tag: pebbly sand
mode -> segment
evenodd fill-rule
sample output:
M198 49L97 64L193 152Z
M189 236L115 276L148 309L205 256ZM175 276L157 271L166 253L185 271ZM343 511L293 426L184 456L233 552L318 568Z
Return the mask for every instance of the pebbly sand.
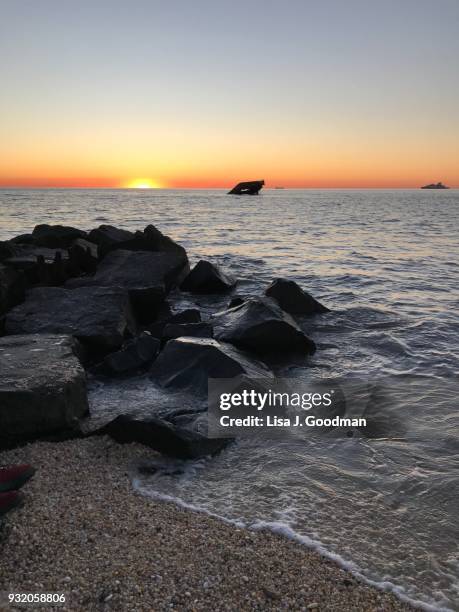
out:
M22 488L26 497L24 506L7 515L0 530L0 591L30 593L66 593L66 605L55 609L78 611L168 611L323 610L376 612L413 609L393 596L361 583L348 573L315 552L269 532L251 532L233 527L205 515L184 510L172 504L154 501L140 496L131 487L127 473L134 462L151 456L151 451L138 445L119 445L108 438L92 438L58 443L33 443L23 448L0 453L1 464L29 461L37 468L36 476ZM4 593L0 610L19 609L6 606Z

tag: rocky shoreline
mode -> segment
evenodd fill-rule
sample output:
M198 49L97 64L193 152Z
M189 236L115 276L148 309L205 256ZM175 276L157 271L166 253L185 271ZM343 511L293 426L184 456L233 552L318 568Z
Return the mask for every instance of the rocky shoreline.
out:
M273 357L307 359L316 349L315 343L305 335L295 318L326 314L329 310L292 281L277 278L260 297L245 298L232 293L238 280L212 262L201 260L191 270L185 249L151 225L136 233L104 224L87 232L73 227L37 225L32 232L0 243L0 449L38 439L69 439L89 435L81 427L83 417L88 414L86 374L109 379L148 373L153 383L173 393L178 390L200 397L206 397L208 378L268 378L274 376L270 364ZM122 442L140 442L160 452L182 458L194 458L215 453L229 441L208 438L203 408L184 411L179 407L160 416L153 405L151 414L140 422L127 412L91 435L110 435ZM227 297L227 308L221 311L221 300L217 301L215 312L205 320L197 307L177 311L177 294Z
M152 451L184 459L214 455L230 441L207 436L206 408L202 406L209 378L269 378L275 375L275 360L306 360L318 347L300 328L303 317L326 316L328 309L290 279L275 279L261 296L248 298L234 293L238 279L211 262L200 260L191 270L186 250L151 225L136 233L106 225L86 231L64 226L39 225L30 233L0 243L0 439L1 463L30 460L39 470L28 490L27 503L6 522L0 565L4 585L13 590L70 593L69 610L123 609L130 610L213 610L258 609L395 610L408 608L394 597L362 584L332 563L271 533L248 533L206 517L141 498L132 491L126 473L129 463ZM150 414L139 417L127 411L97 429L86 429L89 411L87 378L127 378L141 373L168 393L183 392L196 399L195 407L184 408L178 400L175 408L161 411L152 405ZM198 308L177 309L179 294L217 297L215 311L205 318ZM221 296L226 296L227 308L221 309Z

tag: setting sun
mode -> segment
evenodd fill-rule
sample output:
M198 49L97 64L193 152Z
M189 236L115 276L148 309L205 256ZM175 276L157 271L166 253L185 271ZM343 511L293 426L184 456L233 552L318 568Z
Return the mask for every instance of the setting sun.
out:
M126 188L135 189L149 189L160 188L159 182L149 179L136 179L128 182L125 186Z

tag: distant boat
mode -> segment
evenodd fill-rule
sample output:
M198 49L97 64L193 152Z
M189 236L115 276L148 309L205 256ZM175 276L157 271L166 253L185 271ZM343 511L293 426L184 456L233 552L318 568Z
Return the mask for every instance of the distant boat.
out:
M449 189L449 187L444 185L442 182L438 182L438 183L427 184L427 185L421 187L421 189Z
M257 195L264 185L264 180L254 181L244 182L238 183L232 190L227 193L237 195Z
M285 187L281 186L275 186L274 189L285 189Z

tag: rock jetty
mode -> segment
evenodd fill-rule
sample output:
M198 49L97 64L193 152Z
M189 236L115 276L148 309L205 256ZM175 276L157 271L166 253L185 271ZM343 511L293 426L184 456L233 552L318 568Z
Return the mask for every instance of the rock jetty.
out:
M324 315L329 310L292 280L276 278L261 296L239 296L233 292L238 280L216 262L200 260L191 268L186 250L152 224L136 232L110 225L102 225L87 231L68 226L39 224L32 231L0 243L0 448L11 447L32 440L108 435L121 442L138 442L165 454L181 458L193 458L218 452L229 441L207 438L207 412L202 401L207 395L208 378L271 378L272 354L282 354L285 359L299 355L306 360L316 349L315 342L301 330L301 316ZM168 393L185 393L196 400L196 409L184 411L180 404L167 410L151 407L151 413L142 415L126 412L91 432L81 425L88 413L87 374L102 380L124 378L144 373L152 386L160 386ZM190 303L195 295L216 303L213 312L204 316L198 306L177 310L182 294ZM229 294L227 309L221 310L221 294Z

